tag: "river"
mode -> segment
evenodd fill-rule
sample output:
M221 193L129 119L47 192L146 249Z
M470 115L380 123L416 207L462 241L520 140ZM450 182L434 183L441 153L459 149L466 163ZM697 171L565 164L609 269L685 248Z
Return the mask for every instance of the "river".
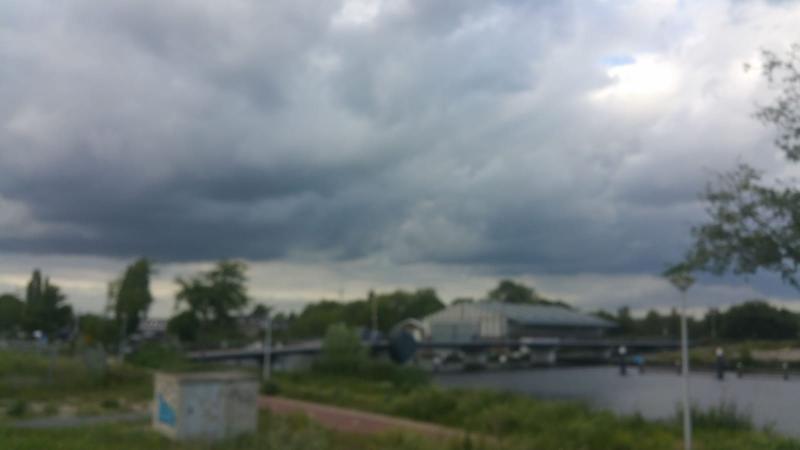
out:
M615 367L579 367L485 372L443 373L435 375L435 382L446 387L488 388L523 393L539 398L577 400L587 403L592 407L610 410L620 414L633 414L637 412L647 419L664 419L674 417L681 398L681 378L676 372L661 370L651 370L641 375L634 369L629 369L628 376L621 377ZM739 379L733 374L728 374L723 381L718 381L713 373L700 372L691 375L690 380L691 401L703 409L719 405L723 402L732 403L751 417L754 424L760 427L771 426L778 433L800 437L800 417L797 413L800 402L800 379L784 381L780 376L764 375L750 375Z

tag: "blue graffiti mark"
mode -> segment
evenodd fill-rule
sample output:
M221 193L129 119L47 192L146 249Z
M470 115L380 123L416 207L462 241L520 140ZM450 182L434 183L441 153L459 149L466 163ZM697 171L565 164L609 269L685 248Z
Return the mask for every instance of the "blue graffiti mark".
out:
M175 413L172 407L166 402L160 393L158 396L158 418L160 422L168 425L174 427L176 423L176 418Z

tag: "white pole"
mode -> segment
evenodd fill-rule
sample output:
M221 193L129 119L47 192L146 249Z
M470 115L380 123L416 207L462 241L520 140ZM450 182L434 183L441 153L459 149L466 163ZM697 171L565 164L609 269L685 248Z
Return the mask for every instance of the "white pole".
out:
M271 360L272 334L270 312L267 310L264 321L264 336L263 351L262 374L262 381L266 381L270 379L271 373Z
M689 371L688 348L687 311L687 298L686 290L682 290L681 336L682 377L683 425L684 449L691 450L692 446L692 434L689 398Z

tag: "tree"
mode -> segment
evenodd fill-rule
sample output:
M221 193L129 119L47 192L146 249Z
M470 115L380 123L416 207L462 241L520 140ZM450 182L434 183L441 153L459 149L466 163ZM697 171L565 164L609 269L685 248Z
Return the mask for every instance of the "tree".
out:
M119 326L114 320L95 314L84 314L79 317L79 323L80 333L87 344L99 343L104 346L109 346L116 342L118 335Z
M723 315L720 336L727 339L794 339L798 337L798 319L796 315L785 309L778 309L761 300L753 300L732 307Z
M50 283L47 278L43 278L40 271L35 269L26 290L25 315L26 328L30 331L38 330L53 338L57 333L65 330L73 321L72 308L66 302L66 297L56 285Z
M16 296L12 294L2 294L0 297L0 335L5 334L14 334L22 327L24 316L24 303Z
M557 306L571 308L568 304L558 300L550 300L543 297L538 294L535 289L509 279L504 279L499 282L497 286L488 293L488 299L505 303L526 304L539 304Z
M641 335L650 337L663 336L667 335L668 329L665 319L655 310L649 310L639 325Z
M138 328L140 321L146 319L149 308L153 301L149 287L150 277L152 273L152 264L145 258L141 258L126 268L121 278L109 284L109 295L113 312L118 323L125 321L124 327L126 334L134 333Z
M317 369L333 374L346 375L353 375L358 373L367 360L367 353L357 333L343 324L335 324L328 327L323 341L321 354L317 363Z
M217 334L226 335L236 335L237 329L229 327L234 319L241 314L250 301L247 294L246 281L246 266L243 262L231 260L221 260L213 269L187 279L181 278L176 279L180 289L176 295L176 309L186 306L188 310L174 318L173 330L181 330L178 334L185 337L197 336L198 330L190 332L188 327L204 328L208 330L214 329Z
M178 337L179 340L185 342L192 342L197 340L200 324L196 316L190 311L184 311L170 318L167 324L167 332L172 335Z
M414 291L398 290L390 293L378 294L373 293L371 298L356 300L344 303L335 301L325 300L307 305L299 315L291 316L287 319L287 330L286 337L295 338L302 338L319 337L321 330L325 330L330 326L337 323L341 323L350 327L367 329L371 327L372 317L372 303L374 300L378 318L378 329L384 333L388 332L399 322L408 318L422 318L444 308L444 304L438 297L436 291L430 288L425 288Z
M616 322L618 326L618 333L625 335L631 335L635 333L636 324L630 313L630 308L627 306L623 306L618 309Z
M527 286L521 283L518 283L508 279L505 279L500 281L496 287L488 293L488 297L493 300L508 303L534 303L538 296L534 289Z
M763 173L745 164L740 164L734 171L722 174L706 188L705 199L710 221L692 229L694 242L687 254L685 263L694 269L707 271L719 275L730 271L736 274L752 274L762 270L778 273L784 281L800 289L797 271L800 260L800 190L780 180L768 181L763 179ZM772 125L779 131L775 143L789 161L795 163L800 161L800 43L795 43L784 56L768 51L763 51L762 72L771 87L778 92L770 104L762 107L754 115L764 123Z

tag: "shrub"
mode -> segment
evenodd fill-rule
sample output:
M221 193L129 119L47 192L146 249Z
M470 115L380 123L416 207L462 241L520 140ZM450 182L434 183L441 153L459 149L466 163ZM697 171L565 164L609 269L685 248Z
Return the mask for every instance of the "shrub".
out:
M7 408L7 415L13 417L21 417L25 415L28 411L28 405L26 401L17 399L13 401Z
M389 361L372 359L368 355L357 333L341 324L330 326L323 342L321 355L312 367L312 371L321 376L349 377L374 381L386 381L399 388L406 389L427 384L429 380L429 375L423 371L412 367L398 365Z
M735 403L723 401L717 405L705 410L696 405L691 406L690 410L693 426L699 429L740 431L743 430L751 430L754 428L750 414L745 411L739 409ZM682 410L678 407L675 419L677 423L681 423L682 419Z
M357 375L361 368L367 361L366 351L357 333L347 327L343 324L337 324L329 327L324 338L321 354L313 367L318 371L336 375Z
M120 406L120 402L116 399L106 399L101 402L101 407L107 409L118 409Z
M278 383L271 379L264 382L261 387L261 393L268 396L273 395L277 395L280 393L280 389Z
M127 361L133 365L147 368L158 369L182 369L189 366L189 362L179 350L168 345L152 342L144 342L135 352L128 356Z

